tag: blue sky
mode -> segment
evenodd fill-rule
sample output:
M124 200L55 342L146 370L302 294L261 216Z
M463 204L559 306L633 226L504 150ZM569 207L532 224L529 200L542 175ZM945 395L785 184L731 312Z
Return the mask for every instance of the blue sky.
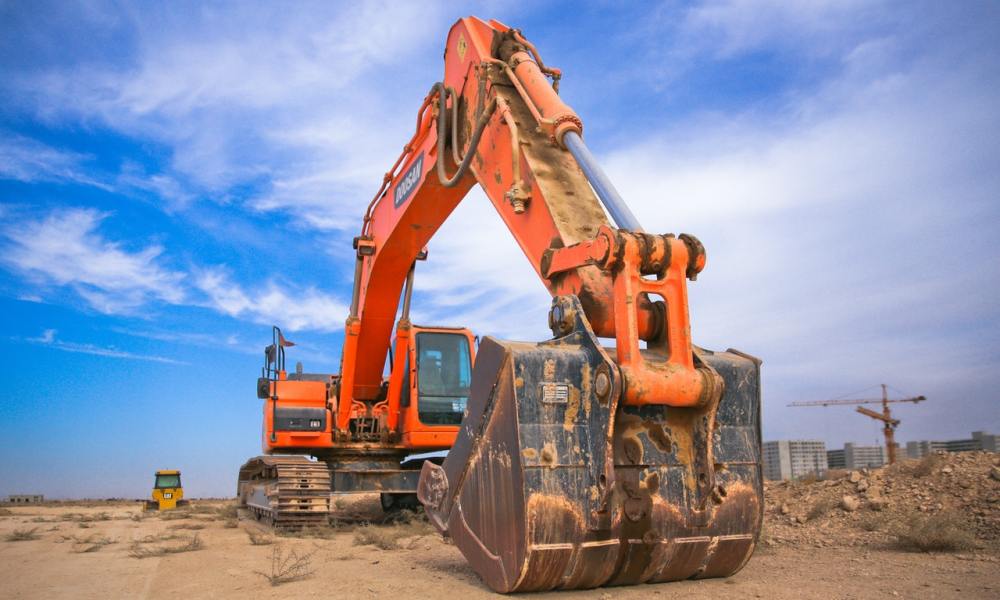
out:
M962 438L975 428L998 432L1000 236L1000 8L991 2L728 2L709 3L295 3L0 3L0 350L6 358L6 396L0 407L0 493L39 492L58 497L144 496L156 468L181 468L194 495L231 495L238 465L259 451L260 408L253 389L271 323L278 323L298 345L289 354L312 371L336 371L350 291L352 245L365 205L410 134L418 102L441 73L445 34L457 18L471 13L519 27L564 74L562 94L584 119L586 138L648 231L696 233L708 248L709 265L690 291L694 339L707 348L736 347L764 359L765 438L823 438L831 445L879 440L878 426L847 408L789 409L787 402L841 396L886 381L902 394L925 394L929 402L900 407L900 440ZM532 341L546 338L547 295L481 192L474 190L430 245L430 260L418 267L414 315L418 322L470 326L478 333Z

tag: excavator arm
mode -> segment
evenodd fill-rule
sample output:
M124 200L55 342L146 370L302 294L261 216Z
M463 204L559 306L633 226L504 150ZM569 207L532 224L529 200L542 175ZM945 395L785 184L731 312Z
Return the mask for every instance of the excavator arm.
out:
M442 223L477 182L482 187L552 296L577 295L595 335L618 339L620 363L631 363L635 381L628 392L631 403L663 402L649 399L661 386L650 377L643 380L643 366L637 351L641 341L668 343L672 366L679 366L685 374L672 377L676 388L667 403L690 405L707 402L717 383L710 372L695 373L690 343L685 278L693 278L705 266L705 250L694 237L645 235L586 149L581 137L582 122L545 78L559 72L545 67L534 48L520 33L497 22L466 17L452 27L445 50L445 81L434 85L418 110L416 130L367 209L361 234L356 240L357 258L354 293L346 329L338 427L345 429L352 402L373 400L381 392L383 367L396 319L401 291L414 262ZM593 187L608 207L631 231L611 229ZM647 277L667 270L667 276L653 283ZM650 295L655 293L665 300L655 304Z
M406 366L403 352L395 352L387 389L382 377L394 327L398 349L406 348L414 266L430 239L475 183L480 185L554 299L548 319L554 338L536 345L484 338L477 354L468 406L457 439L443 465L424 462L417 493L434 525L449 535L488 585L500 592L585 587L729 575L742 567L754 548L762 517L759 361L736 351L712 352L691 345L686 286L705 267L705 250L694 236L645 234L585 146L582 120L558 96L559 71L545 65L534 46L516 29L471 17L458 20L447 37L444 81L433 85L418 111L415 131L367 209L361 233L355 240L357 255L354 288L335 403L335 436L348 437L351 416L379 406L390 430L396 427ZM605 347L599 338L613 338L614 347Z

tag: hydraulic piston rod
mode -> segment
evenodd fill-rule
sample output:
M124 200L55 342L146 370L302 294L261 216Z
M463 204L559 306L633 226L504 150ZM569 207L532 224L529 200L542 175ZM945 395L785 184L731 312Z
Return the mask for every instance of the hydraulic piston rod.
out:
M620 229L642 232L642 227L608 177L587 147L581 136L574 131L569 131L562 138L564 144L573 156L600 200Z

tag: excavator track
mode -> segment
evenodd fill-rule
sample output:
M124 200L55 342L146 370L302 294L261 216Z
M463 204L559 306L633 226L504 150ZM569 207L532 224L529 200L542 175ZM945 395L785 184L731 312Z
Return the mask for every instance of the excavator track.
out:
M302 456L260 456L249 460L241 467L237 491L240 506L276 530L292 530L327 525L330 509L331 481L327 463L312 461Z

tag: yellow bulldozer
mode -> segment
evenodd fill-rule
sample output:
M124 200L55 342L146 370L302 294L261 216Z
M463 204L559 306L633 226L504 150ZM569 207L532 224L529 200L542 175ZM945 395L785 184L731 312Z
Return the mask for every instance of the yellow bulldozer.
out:
M170 510L187 505L188 501L183 499L183 489L181 483L181 475L179 470L158 470L155 474L154 486L151 495L152 499L145 502L145 510Z

